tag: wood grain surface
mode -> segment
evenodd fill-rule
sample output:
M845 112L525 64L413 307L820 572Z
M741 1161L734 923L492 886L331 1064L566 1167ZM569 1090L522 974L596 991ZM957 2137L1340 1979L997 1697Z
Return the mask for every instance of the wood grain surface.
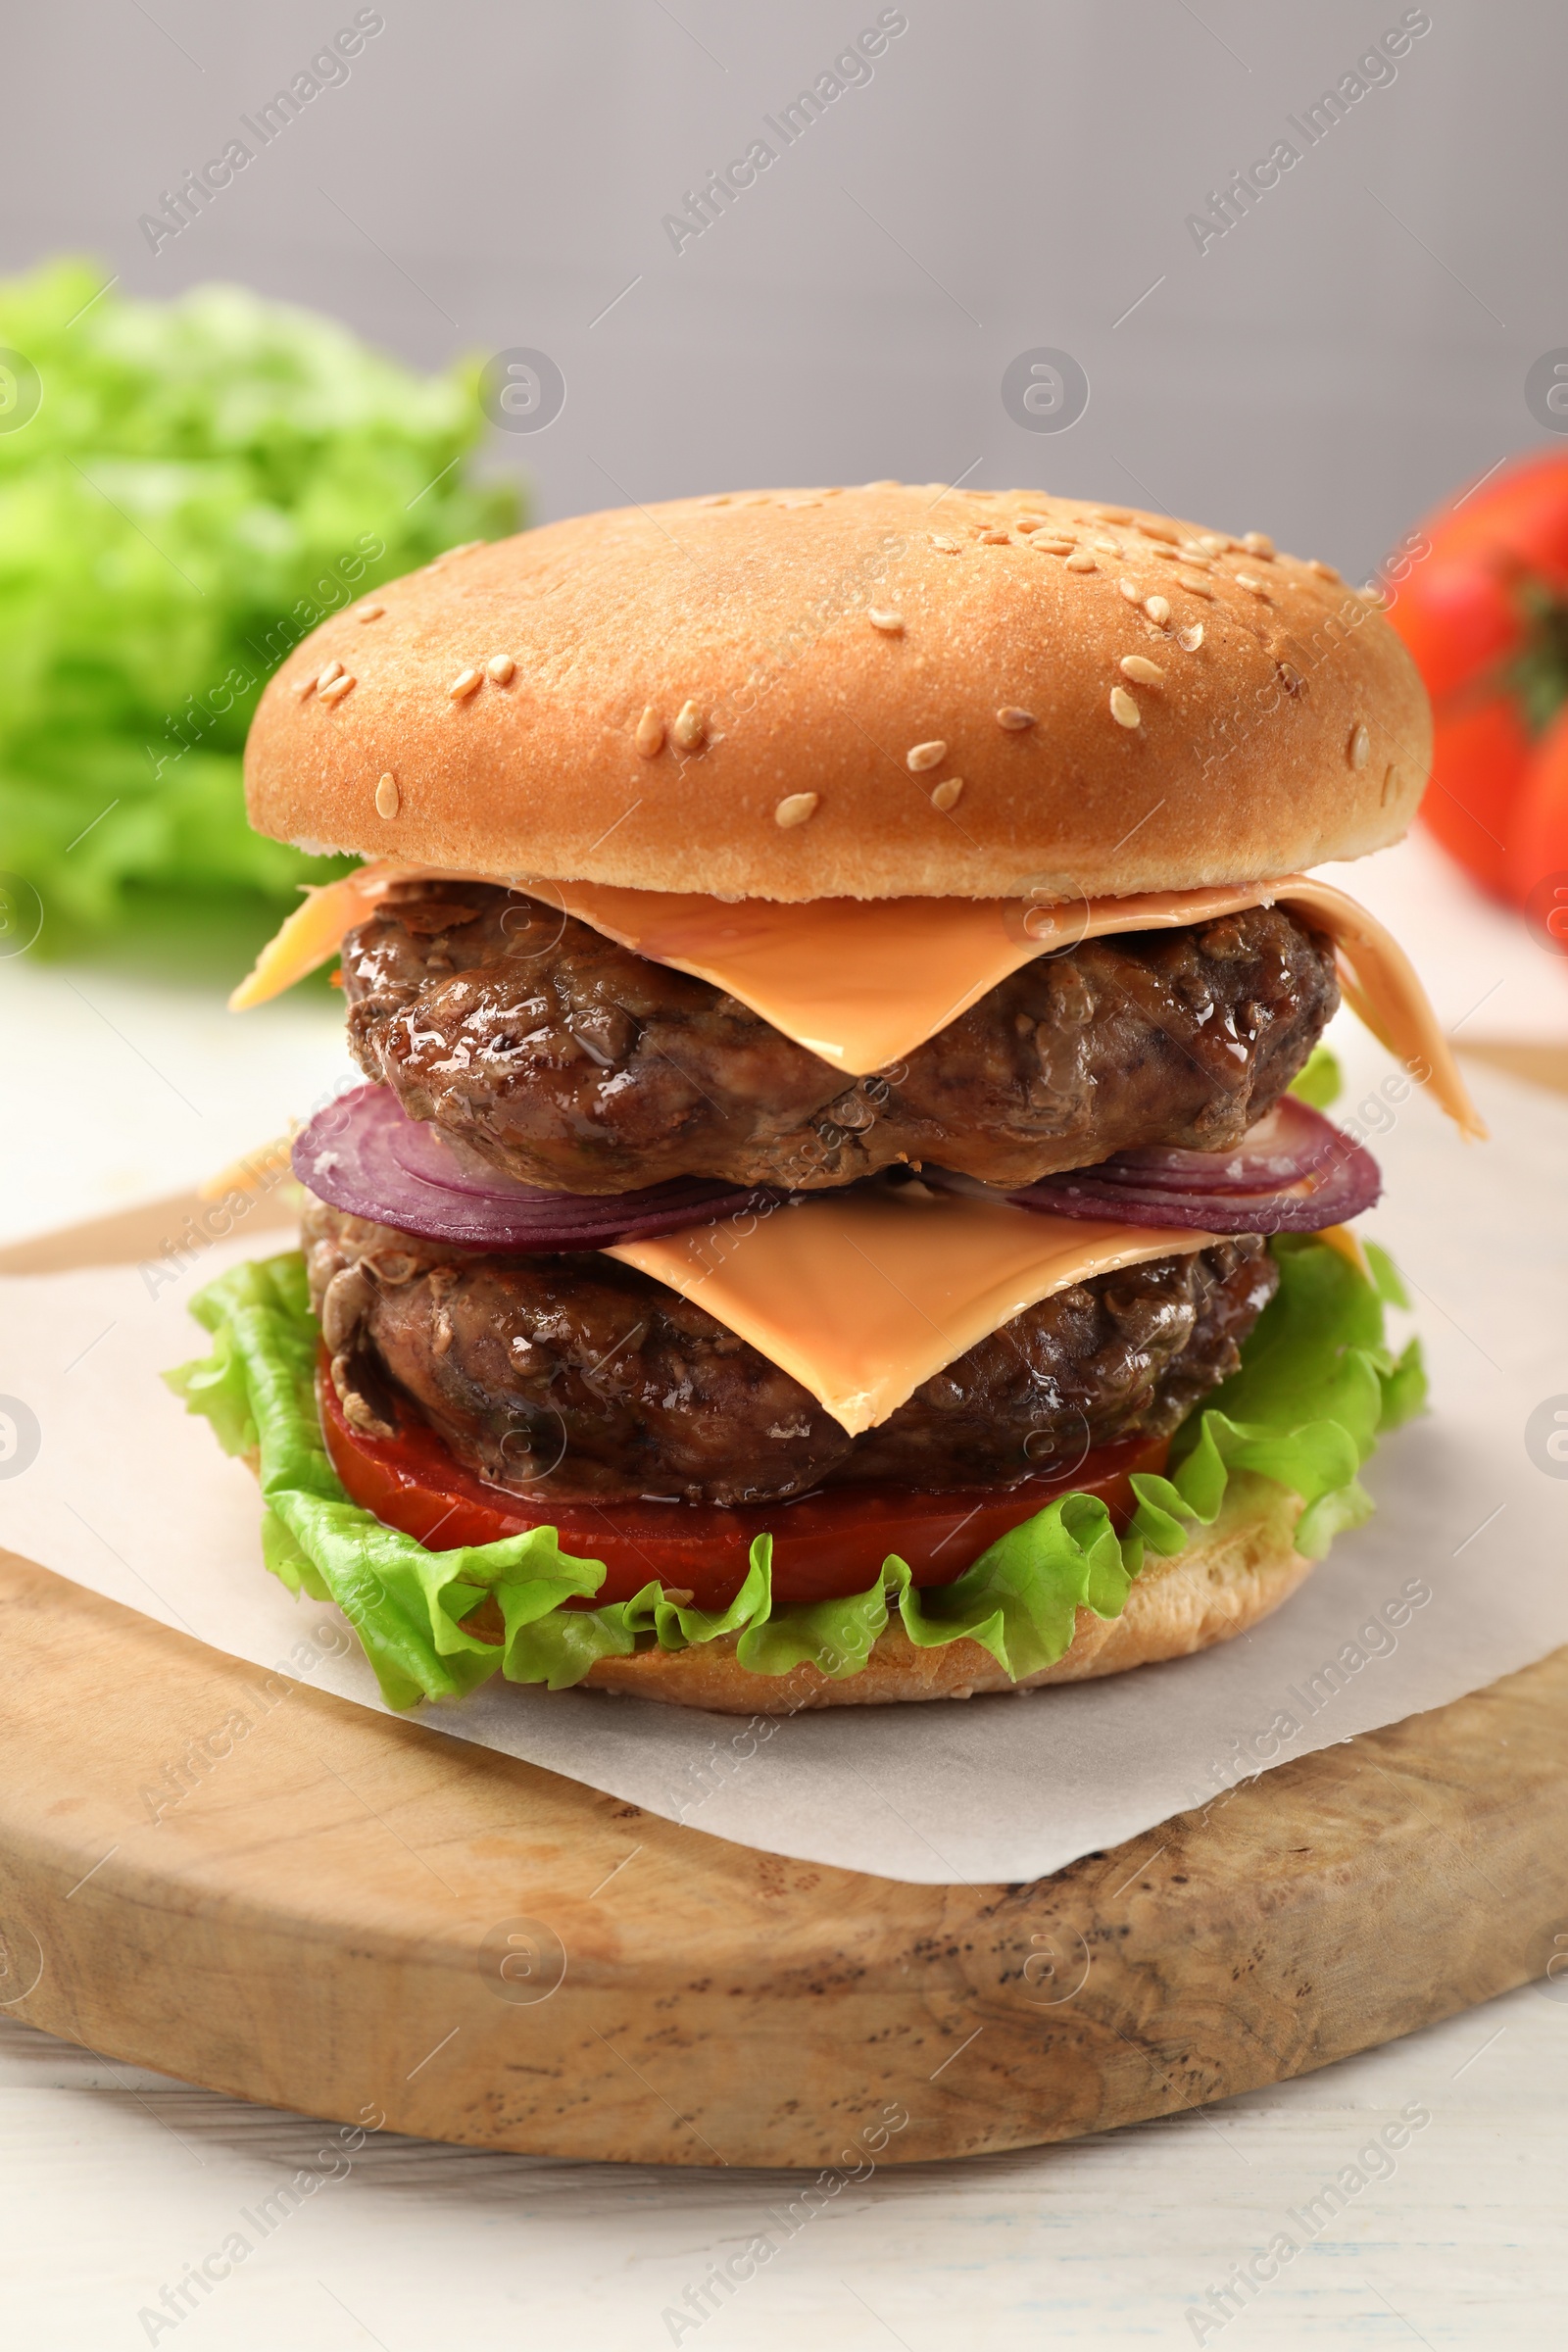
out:
M1568 1649L1456 1703L1274 1769L1212 1806L1026 1886L921 1886L784 1860L678 1826L547 1772L266 1675L7 1553L0 1560L0 2007L52 2033L213 2088L335 2121L553 2156L699 2165L834 2166L919 2161L1067 2138L1275 2082L1413 2030L1543 1973L1568 1903ZM0 1257L4 1271L135 1257L177 1223L186 1203L166 1203ZM251 1728L156 1824L142 1791L234 1713ZM286 1208L272 1200L255 1218L269 1245Z

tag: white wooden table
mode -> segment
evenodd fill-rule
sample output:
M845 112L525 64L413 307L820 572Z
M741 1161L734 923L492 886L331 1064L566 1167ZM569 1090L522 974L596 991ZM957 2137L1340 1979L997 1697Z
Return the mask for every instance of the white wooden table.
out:
M110 2352L150 2342L235 2352L422 2352L463 2342L579 2352L631 2352L701 2340L705 2352L800 2352L801 2345L928 2352L1019 2352L1054 2346L1334 2346L1376 2352L1405 2344L1558 2352L1568 2331L1568 2001L1532 1986L1357 2060L1205 2112L1035 2152L876 2174L805 2222L766 2267L697 2324L685 2296L801 2194L801 2176L572 2166L372 2135L352 2158L329 2152L323 2128L115 2064L9 2021L0 2026L0 2264L5 2342L24 2352ZM1242 2311L1217 2320L1206 2294L1285 2230L1305 2241L1302 2213L1401 2108L1432 2118ZM252 2249L165 2328L162 2295L238 2233ZM291 2205L279 2192L303 2171L338 2175Z

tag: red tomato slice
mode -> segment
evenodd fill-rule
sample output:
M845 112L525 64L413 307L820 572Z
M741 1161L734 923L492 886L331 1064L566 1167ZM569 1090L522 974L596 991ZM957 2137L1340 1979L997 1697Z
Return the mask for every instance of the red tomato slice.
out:
M996 1539L1067 1492L1104 1498L1119 1530L1135 1509L1130 1474L1164 1469L1169 1441L1139 1437L1093 1449L1069 1475L1032 1477L1010 1486L921 1492L882 1483L829 1490L783 1503L747 1507L650 1501L534 1503L491 1485L458 1462L434 1429L411 1415L393 1440L372 1440L347 1425L323 1362L318 1385L326 1451L352 1499L437 1551L489 1543L543 1525L555 1525L564 1552L605 1562L607 1581L585 1608L627 1599L655 1580L691 1593L697 1607L718 1610L734 1596L746 1573L751 1543L762 1531L774 1534L773 1592L780 1604L843 1597L865 1591L890 1552L907 1560L917 1587L952 1583Z

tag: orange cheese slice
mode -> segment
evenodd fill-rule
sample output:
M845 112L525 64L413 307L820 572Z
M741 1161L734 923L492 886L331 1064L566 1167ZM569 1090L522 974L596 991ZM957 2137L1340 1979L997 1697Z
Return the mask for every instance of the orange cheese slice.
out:
M798 1043L852 1075L883 1070L923 1044L1023 964L1088 938L1184 926L1273 903L1298 907L1335 942L1348 1000L1372 1032L1428 1085L1467 1136L1486 1134L1415 968L1388 931L1348 894L1310 877L1294 875L1278 881L1092 899L1047 906L1006 900L819 901L793 906L751 900L728 906L708 897L567 883L542 886L540 894L629 949L719 986Z
M800 1383L853 1436L881 1423L926 1380L1040 1299L1102 1272L1208 1246L1215 1237L1197 1232L1067 1219L909 1184L861 1193L822 1194L759 1214L613 1247L604 1253L631 1265L700 1305Z
M262 951L253 969L228 997L229 1010L247 1010L279 995L335 955L346 935L368 918L395 880L412 878L417 871L383 861L366 865L328 885L308 889L301 906L288 915L277 933Z
M1021 966L1059 948L1110 930L1179 926L1258 903L1257 893L1227 887L1038 906L1018 900L935 898L862 902L838 898L791 906L753 900L728 905L698 894L648 893L615 887L567 883L541 890L569 913L636 952L719 986L791 1038L851 1075L881 1070L912 1052Z
M1020 900L913 899L864 902L838 899L789 905L754 900L728 904L697 894L667 894L590 884L524 881L516 885L632 950L723 989L790 1038L849 1076L880 1071L910 1054L1025 963L1090 937L1179 926L1276 903L1298 908L1336 943L1348 1002L1370 1028L1437 1097L1467 1137L1486 1133L1415 969L1390 933L1351 898L1335 887L1298 874L1276 881L1035 906ZM235 1010L263 1002L325 959L397 881L462 878L382 862L309 895L229 1001Z

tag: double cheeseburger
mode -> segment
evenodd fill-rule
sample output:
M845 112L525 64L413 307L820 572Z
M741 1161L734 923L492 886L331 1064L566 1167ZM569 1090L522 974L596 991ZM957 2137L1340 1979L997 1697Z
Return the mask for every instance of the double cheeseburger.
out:
M1380 1188L1367 1152L1293 1091L1344 991L1469 1131L1476 1118L1407 961L1361 907L1305 871L1396 841L1418 804L1429 764L1429 710L1412 662L1375 606L1324 564L1153 514L1043 496L874 483L860 489L748 493L596 514L451 553L322 623L262 698L246 755L249 812L264 833L367 861L292 915L234 1001L249 1005L336 956L362 1086L296 1137L310 1299L279 1261L204 1302L269 1499L269 1563L347 1610L395 1698L464 1690L491 1671L744 1712L968 1694L1106 1674L1227 1640L1280 1604L1359 1501L1354 1468L1420 1378L1384 1351L1377 1295L1394 1287L1348 1229Z

